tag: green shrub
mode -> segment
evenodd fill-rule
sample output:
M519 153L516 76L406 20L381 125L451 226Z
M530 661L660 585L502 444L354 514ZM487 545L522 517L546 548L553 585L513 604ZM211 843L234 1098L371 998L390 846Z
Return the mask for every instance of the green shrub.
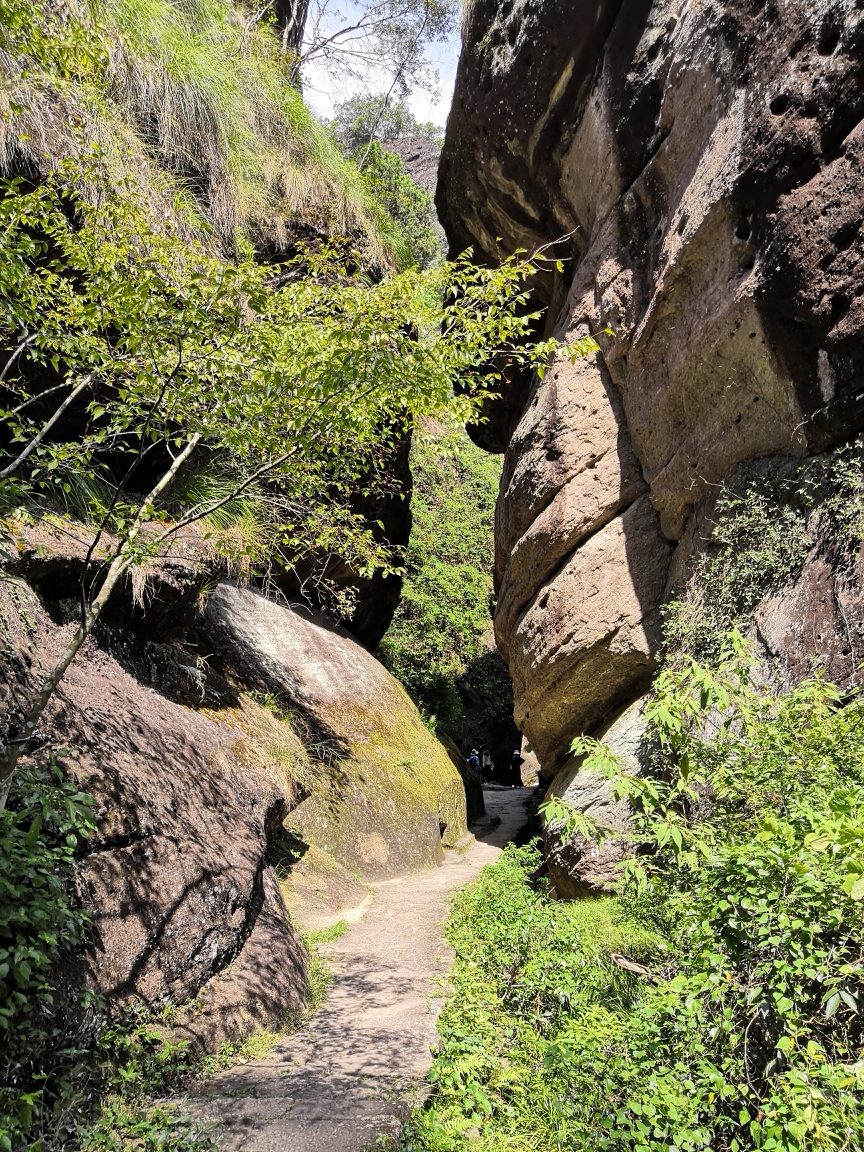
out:
M489 607L492 589L494 507L501 467L501 460L472 445L462 429L414 439L411 463L414 482L412 501L413 526L405 557L405 575L402 598L393 621L376 654L407 689L426 716L435 718L446 727L454 722L463 706L459 682L471 663L486 651L491 627Z
M387 150L376 140L354 152L355 159L362 164L363 179L371 195L381 204L400 230L416 263L422 268L443 257L442 247L432 227L433 217L433 205L430 193L416 184L408 174L400 157L396 154Z
M52 767L48 774L22 769L13 785L7 809L0 814L0 1060L0 1148L7 1149L62 1126L82 1070L83 1051L74 1038L74 1017L84 1006L83 997L73 992L63 997L57 991L56 968L61 959L81 947L89 918L75 903L72 884L75 852L92 828L92 805L88 797Z
M566 906L552 904L527 886L527 858L512 854L456 903L449 930L457 951L454 993L441 1020L445 1048L435 1067L436 1092L430 1107L415 1118L411 1135L415 1148L458 1149L477 1131L474 1148L608 1149L617 1152L695 1152L699 1149L830 1152L861 1147L864 1137L861 1004L864 991L864 701L843 701L837 689L817 678L779 696L753 685L753 668L740 635L732 634L712 671L690 660L661 674L647 712L657 771L646 777L631 778L597 742L579 739L574 747L634 805L629 836L638 846L617 899ZM631 969L609 978L615 954L625 953ZM464 1071L462 1085L447 1072L447 1064Z
M439 1023L442 1045L432 1069L433 1094L430 1106L414 1115L402 1141L405 1152L448 1152L455 1149L512 1150L596 1148L598 1110L604 1105L603 1071L621 1047L620 1033L638 981L610 960L612 952L647 961L659 946L656 933L628 918L615 898L564 905L534 891L527 879L540 861L536 848L516 849L510 846L499 862L484 869L479 880L454 898L446 936L456 950L450 993Z

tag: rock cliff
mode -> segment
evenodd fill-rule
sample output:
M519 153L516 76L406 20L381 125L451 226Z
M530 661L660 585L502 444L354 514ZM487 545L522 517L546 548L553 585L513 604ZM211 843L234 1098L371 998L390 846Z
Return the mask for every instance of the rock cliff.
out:
M72 664L29 752L31 765L56 764L94 798L97 830L80 852L75 879L78 898L93 919L88 946L66 975L99 991L108 1012L134 1002L158 1014L171 1005L174 1034L210 1051L300 1007L305 996L305 950L285 908L316 923L367 897L366 881L440 864L444 850L466 837L466 789L457 767L424 725L414 705L394 679L347 631L308 611L231 583L216 583L204 541L181 540L118 592L104 623ZM0 584L0 624L5 638L0 664L0 708L10 724L67 644L77 613L75 594L90 538L84 527L56 517L28 527L8 520Z
M801 460L845 441L864 425L862 251L864 208L864 15L855 0L823 4L753 0L550 0L476 0L466 15L465 40L440 168L437 204L454 253L472 244L478 259L494 262L517 248L550 244L565 268L538 276L532 290L547 314L546 330L565 341L593 332L602 353L573 365L562 356L542 380L505 380L482 436L506 457L496 519L497 640L514 677L517 720L550 778L562 767L573 735L595 731L646 688L655 666L664 598L685 578L716 489L752 460ZM800 671L824 648L850 653L841 611L831 602L832 561L823 548L796 577L797 601L760 609L767 646L790 667L794 648Z

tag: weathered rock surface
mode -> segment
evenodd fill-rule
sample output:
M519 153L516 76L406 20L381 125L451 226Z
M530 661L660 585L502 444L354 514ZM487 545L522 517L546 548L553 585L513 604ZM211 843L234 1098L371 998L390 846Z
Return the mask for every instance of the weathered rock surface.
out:
M572 899L600 895L608 891L620 874L620 865L633 853L626 838L630 808L627 799L616 799L607 780L595 770L582 767L584 757L573 756L557 774L546 794L546 799L557 798L591 818L604 836L597 842L587 840L578 833L562 842L560 823L553 822L544 829L544 852L551 882L559 899ZM598 738L619 760L627 773L638 776L649 767L645 742L644 697L635 702L598 734Z
M172 1034L208 1051L301 1007L305 993L305 950L286 910L285 897L316 925L366 898L366 882L441 864L444 847L466 842L466 789L457 764L424 726L415 706L391 675L346 631L302 608L282 606L251 590L227 584L217 586L201 623L199 597L210 570L192 542L137 574L138 583L119 589L113 610L70 667L43 721L30 758L45 766L53 757L95 799L97 830L83 849L76 871L77 891L94 922L88 950L69 970L69 979L89 982L113 1009L133 1001L158 1011L173 1005ZM3 725L12 727L76 629L78 585L90 539L81 527L60 520L23 529L8 542L0 585L0 623L4 635L0 703ZM105 559L98 557L92 571L97 581Z
M550 370L544 387L535 391L507 452L496 512L496 579L500 587L495 616L496 640L506 659L514 627L539 586L545 583L582 542L605 526L647 489L632 451L617 389L593 363L562 361Z
M203 994L206 1014L187 1033L208 1047L246 1035L257 1020L282 1014L301 1005L306 984L302 945L288 918L266 857L268 836L302 795L294 778L267 743L152 692L103 650L90 642L69 671L42 731L42 745L34 757L44 763L51 754L95 798L97 829L78 863L75 885L94 922L85 961L86 978L114 1007L133 1000L157 1008ZM55 627L32 590L22 581L6 578L0 588L0 617L4 631L2 707L7 718L15 708L13 695L26 698L63 649L72 627Z
M399 156L411 180L430 194L433 200L436 192L438 167L441 149L439 145L423 137L416 136L386 141L386 148ZM434 212L432 212L432 227L443 248L446 249L447 239L443 229Z
M292 814L288 823L308 842L317 846L368 882L440 864L444 846L453 846L467 835L465 784L446 751L424 726L418 711L398 681L344 629L298 605L278 604L253 591L223 582L208 600L203 631L213 651L250 685L276 694L282 706L294 710L296 724L315 759L311 795Z
M864 608L861 591L864 574L864 555L860 546L848 566L838 567L834 558L816 546L807 558L799 575L789 586L762 601L754 614L755 638L789 682L796 683L821 671L831 682L847 688L861 683L861 665L864 658Z
M767 584L756 557L750 584L754 606L740 622L770 678L788 687L819 673L845 690L860 684L864 650L864 605L860 591L864 582L864 544L860 539L860 478L864 473L864 444L859 437L858 443L803 461L780 457L758 460L743 466L718 495L734 493L732 506L718 506L718 501L708 501L700 510L676 550L670 572L670 586L675 596L683 595L687 604L710 607L718 589L700 566L703 560L735 546L734 516L746 509L748 489L752 484L756 499L768 500L772 516L780 517L785 506L797 510L795 522L781 521L790 547L786 562ZM724 539L733 541L719 549L715 537L718 526Z
M440 146L422 136L412 136L386 141L386 148L399 156L406 170L413 182L434 196L436 191L438 166L441 151Z
M597 721L645 689L655 668L653 656L659 637L659 608L665 588L665 570L671 548L658 529L657 515L644 495L574 552L562 569L542 587L513 630L510 647L510 668L513 677L516 721L531 743L547 775L565 759L573 735L596 728Z
M597 729L617 706L643 691L657 645L656 610L667 577L670 551L661 541L678 542L716 485L743 461L774 455L804 456L847 438L864 424L862 254L864 207L864 15L855 0L822 5L795 0L779 5L743 0L558 0L509 4L478 0L467 13L465 41L439 174L438 207L454 253L472 244L479 259L496 261L515 249L553 242L565 272L550 267L532 286L537 300L547 305L547 331L566 341L593 332L603 353L572 368L562 361L528 389L520 378L505 388L489 425L510 435L497 521L499 593L495 635L514 672L517 717L548 775L561 763L573 734ZM799 631L803 608L792 619L788 602L764 633ZM843 647L842 612L835 606L824 623ZM813 622L811 643L826 644L822 623ZM657 518L639 512L623 531L628 512L651 505Z

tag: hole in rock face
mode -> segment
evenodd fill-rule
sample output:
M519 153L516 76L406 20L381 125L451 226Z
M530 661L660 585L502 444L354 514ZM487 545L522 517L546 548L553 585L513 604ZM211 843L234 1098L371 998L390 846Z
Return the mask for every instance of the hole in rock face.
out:
M789 105L789 97L785 92L781 92L772 99L769 106L771 113L775 115L780 115L785 112Z
M862 220L854 220L846 223L839 228L832 239L833 246L836 250L841 251L848 249L852 244L859 232L862 224Z
M840 319L846 315L850 307L850 301L845 293L840 292L834 295L831 304L831 320L835 323Z
M280 824L276 827L268 830L268 838L267 853L268 861L274 868L279 878L284 878L291 870L305 855L309 848L309 844L293 831Z
M742 219L738 224L735 230L735 235L737 239L744 241L750 237L751 233L751 227L750 222L746 219Z
M817 50L820 56L829 56L835 51L839 43L841 35L840 29L833 21L828 20L823 25L817 45Z

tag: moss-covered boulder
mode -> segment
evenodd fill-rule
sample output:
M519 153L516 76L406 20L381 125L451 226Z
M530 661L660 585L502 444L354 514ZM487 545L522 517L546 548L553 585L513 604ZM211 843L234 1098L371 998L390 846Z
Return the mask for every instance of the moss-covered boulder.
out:
M275 602L254 591L228 582L219 585L207 603L204 632L208 646L247 686L272 695L275 706L288 716L311 756L311 795L291 813L288 825L301 842L325 853L364 883L439 865L445 848L455 846L467 835L465 781L446 750L425 726L415 705L395 678L343 628L301 606Z

